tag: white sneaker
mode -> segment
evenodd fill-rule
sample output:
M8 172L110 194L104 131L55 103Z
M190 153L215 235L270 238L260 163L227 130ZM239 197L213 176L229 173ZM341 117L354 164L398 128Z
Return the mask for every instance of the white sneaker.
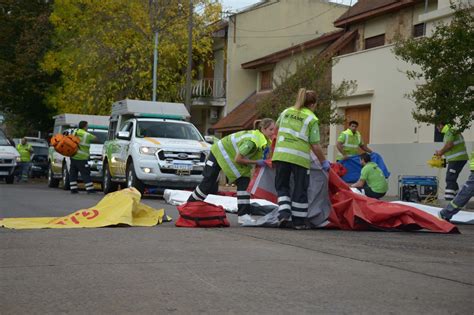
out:
M257 221L248 214L244 214L246 215L238 216L238 224L242 225L245 224L250 223L254 223Z

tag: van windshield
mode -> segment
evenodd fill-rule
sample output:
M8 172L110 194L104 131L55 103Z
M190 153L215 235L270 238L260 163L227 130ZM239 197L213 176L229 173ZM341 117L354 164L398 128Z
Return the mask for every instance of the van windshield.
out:
M193 125L185 123L162 122L150 121L138 121L137 126L136 132L136 136L140 138L148 137L157 138L165 138L180 139L189 140L204 141L201 135L197 129Z
M106 142L107 134L107 130L101 130L97 129L95 130L88 130L89 133L93 134L96 138L90 143L95 144L104 144L105 140Z
M0 130L0 146L11 146L11 144L4 133L2 132L4 131Z

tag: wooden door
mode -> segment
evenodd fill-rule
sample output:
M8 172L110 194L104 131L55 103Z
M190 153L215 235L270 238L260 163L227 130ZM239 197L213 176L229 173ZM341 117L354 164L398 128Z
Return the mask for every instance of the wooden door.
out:
M365 105L363 106L349 107L345 109L345 129L347 129L350 121L356 121L359 123L358 130L360 132L364 142L366 144L370 143L370 105Z

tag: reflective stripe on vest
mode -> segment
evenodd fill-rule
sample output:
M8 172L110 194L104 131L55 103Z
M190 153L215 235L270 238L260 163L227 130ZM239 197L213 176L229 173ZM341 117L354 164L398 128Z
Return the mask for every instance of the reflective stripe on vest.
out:
M309 132L310 134L309 125L315 121L317 124L318 119L310 109L304 108L300 110L290 107L282 112L278 121L279 125L276 145L272 160L275 161L281 161L294 164L309 169L311 159L310 155Z
M235 166L233 162L227 152L224 148L222 142L222 140L220 140L217 145L218 145L220 151L223 157L226 161L228 165L232 171L236 178L242 177L241 176L241 175L237 168Z
M239 145L246 141L250 141L255 144L255 150L249 153L248 159L253 160L257 160L263 158L263 152L267 144L267 140L261 132L257 130L251 131L243 131L235 133L225 137L216 143L211 147L211 151L216 159L221 169L228 178L230 182L232 182L241 177L250 177L252 166L235 162L235 158L239 152Z
M473 171L474 171L474 149L471 153L470 166L470 170Z
M349 134L349 132L352 133L352 131L350 131L348 132L347 130L343 132L345 135L345 141L344 146L352 148L359 148L361 142L360 133L358 132L357 131L355 135L351 134ZM357 138L357 144L351 144L350 145L349 140L351 136L356 136Z
M446 158L448 161L459 160L467 160L469 157L466 148L464 139L462 135L460 134L453 134L449 125L445 125L442 130L441 132L443 133L445 138L442 140L446 143L447 143L446 139L447 133L451 133L454 137L453 143L453 147L448 151L444 154ZM460 159L455 159L458 158Z

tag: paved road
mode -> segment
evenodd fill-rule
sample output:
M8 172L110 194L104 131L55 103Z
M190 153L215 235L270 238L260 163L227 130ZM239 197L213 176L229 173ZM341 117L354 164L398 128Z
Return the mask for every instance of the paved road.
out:
M0 314L36 313L266 313L414 313L444 314L449 313L472 314L474 307L474 289L473 261L474 227L461 225L462 235L443 235L427 233L346 232L342 231L301 231L236 227L235 216L231 216L233 227L226 229L178 229L171 223L151 228L112 228L69 230L0 230ZM8 185L0 183L0 217L29 216L57 216L95 204L102 196L73 195L58 189L47 189L44 184ZM176 210L155 197L144 201L155 208L165 208L171 216L176 217Z

